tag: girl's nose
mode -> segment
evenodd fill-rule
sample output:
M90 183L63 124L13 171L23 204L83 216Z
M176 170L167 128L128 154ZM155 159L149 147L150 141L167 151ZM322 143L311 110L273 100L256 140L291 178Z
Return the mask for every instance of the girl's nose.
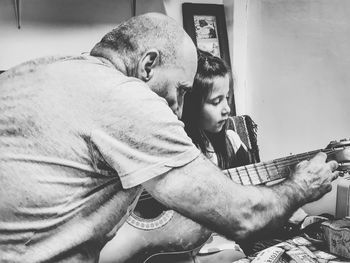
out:
M230 112L230 108L228 104L227 100L225 100L225 105L223 107L222 114L224 115L228 115Z

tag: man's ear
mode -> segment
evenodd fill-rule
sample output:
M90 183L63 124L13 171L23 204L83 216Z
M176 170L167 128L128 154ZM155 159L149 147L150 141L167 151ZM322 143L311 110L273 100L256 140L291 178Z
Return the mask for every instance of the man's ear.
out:
M158 64L159 66L159 51L156 49L148 49L144 54L140 60L138 66L137 73L137 77L142 80L146 82L148 82L153 76L154 69Z

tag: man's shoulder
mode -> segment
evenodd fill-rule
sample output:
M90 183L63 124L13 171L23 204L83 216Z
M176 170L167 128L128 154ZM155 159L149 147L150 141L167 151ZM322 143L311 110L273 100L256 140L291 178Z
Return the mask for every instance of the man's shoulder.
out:
M107 63L94 56L88 55L80 55L78 56L68 56L55 61L55 63L52 63L50 72L54 69L59 75L63 75L74 82L78 81L85 84L79 86L84 89L88 87L97 89L100 91L115 92L117 86L119 93L119 89L125 87L132 85L134 90L138 87L143 89L148 86L142 81L136 78L128 76L116 68L111 63Z

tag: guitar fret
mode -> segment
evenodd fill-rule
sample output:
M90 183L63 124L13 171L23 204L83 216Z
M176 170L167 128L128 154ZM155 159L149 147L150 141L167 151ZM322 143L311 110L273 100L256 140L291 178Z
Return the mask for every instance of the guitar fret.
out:
M245 170L245 171L250 182L250 184L254 185L253 184L252 180L251 175L250 177L247 169L247 166L244 166Z
M273 164L276 168L277 174L281 175L279 174L281 174L278 166L276 162L274 161L273 160Z
M261 175L258 170L257 167L257 166L254 162L253 166L256 173L259 181L258 184L262 183L263 181Z
M268 171L265 166L263 167L262 167L260 175L261 177L262 183L264 183L270 181L270 177Z
M242 185L249 185L250 183L250 182L249 178L246 177L248 177L245 170L245 167L237 167L237 169L240 179L242 183ZM244 176L245 175L247 176Z
M241 183L239 176L237 174L237 169L235 168L231 168L233 169L226 170L226 172L231 180L238 184L242 184ZM234 173L232 174L231 175L231 170Z
M269 170L270 175L274 176L273 177L277 174L278 174L278 170L274 162L272 160L272 162L267 164L269 165L267 166Z
M279 176L278 171L273 163L271 164L269 164L267 168L269 169L270 179L273 180L277 177Z
M266 176L269 181L270 179L271 178L268 170L265 163L263 163L264 168L266 172L266 175L268 176Z
M255 170L253 165L250 169L247 170L251 172L247 172L253 175L250 176L250 179L252 185L257 185L262 183L260 178L258 174L256 168Z
M236 170L238 176L239 182L239 183L243 185L243 182L239 172L238 167L234 169Z
M233 180L232 176L229 170L226 170L229 172L227 174L230 179Z
M259 172L259 167L255 164L251 164L247 166L246 165L246 170L250 179L251 183L254 185L261 184L263 181L261 175L260 177L261 172Z

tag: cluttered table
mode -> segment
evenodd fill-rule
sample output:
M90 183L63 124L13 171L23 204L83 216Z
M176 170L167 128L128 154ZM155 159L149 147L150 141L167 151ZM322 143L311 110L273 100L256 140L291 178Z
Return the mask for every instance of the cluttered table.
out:
M300 235L289 237L283 240L279 239L271 240L271 245L246 257L246 258L235 261L233 263L245 263L249 262L254 263L331 263L350 262L350 217L336 220L322 220L314 222L308 225L307 231L303 231L299 233Z

